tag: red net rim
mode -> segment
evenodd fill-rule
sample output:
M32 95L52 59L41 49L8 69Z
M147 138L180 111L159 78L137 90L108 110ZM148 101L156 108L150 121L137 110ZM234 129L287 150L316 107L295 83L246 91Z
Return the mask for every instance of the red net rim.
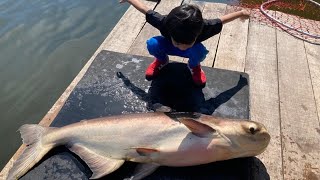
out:
M320 35L312 34L308 32L300 30L296 28L291 26L292 25L287 24L276 19L266 12L266 8L270 7L271 5L275 3L280 2L280 0L273 0L265 2L260 6L260 10L262 13L263 14L272 21L277 23L291 30L293 30L297 32L311 37L316 39L320 39ZM320 4L312 0L306 0L314 4L320 8Z

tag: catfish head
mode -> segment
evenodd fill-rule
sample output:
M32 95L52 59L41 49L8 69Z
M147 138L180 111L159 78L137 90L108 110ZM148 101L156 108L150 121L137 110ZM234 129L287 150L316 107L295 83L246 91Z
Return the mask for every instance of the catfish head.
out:
M181 120L185 122L183 122L194 134L211 139L208 149L211 149L217 153L217 150L224 154L224 158L228 159L240 157L246 157L255 156L262 153L268 145L270 140L270 136L267 130L263 124L256 122L248 120L238 120L223 118L219 118L212 116L194 113L192 119L195 121L189 121Z

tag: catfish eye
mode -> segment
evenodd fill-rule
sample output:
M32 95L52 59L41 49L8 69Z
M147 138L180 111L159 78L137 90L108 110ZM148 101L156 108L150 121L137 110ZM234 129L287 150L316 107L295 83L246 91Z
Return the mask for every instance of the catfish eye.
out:
M255 134L255 128L254 127L250 127L249 129L251 133L251 134Z

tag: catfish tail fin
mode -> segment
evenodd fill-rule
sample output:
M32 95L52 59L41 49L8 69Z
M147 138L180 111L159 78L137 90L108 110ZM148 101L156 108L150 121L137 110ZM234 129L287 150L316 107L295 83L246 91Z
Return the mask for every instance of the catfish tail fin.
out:
M52 142L51 143L47 145L42 143L41 141L44 135L45 134L46 134L48 130L53 129L48 127L43 127L39 125L27 124L20 127L19 130L20 131L23 142L26 146L25 150L23 152L19 157L14 163L12 169L9 170L8 176L7 178L8 180L17 179L22 176L29 170L49 151L54 147Z

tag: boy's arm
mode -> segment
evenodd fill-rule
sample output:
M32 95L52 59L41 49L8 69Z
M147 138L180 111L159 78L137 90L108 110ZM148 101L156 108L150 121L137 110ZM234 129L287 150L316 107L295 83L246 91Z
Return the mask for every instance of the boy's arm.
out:
M145 14L146 14L149 9L150 11L150 8L149 8L143 3L139 0L119 0L120 4L121 3L127 2L133 6L142 13Z
M222 24L225 24L236 19L241 17L242 18L248 18L250 15L250 11L244 9L240 11L239 11L224 15L225 16L220 17L220 19L222 22Z

